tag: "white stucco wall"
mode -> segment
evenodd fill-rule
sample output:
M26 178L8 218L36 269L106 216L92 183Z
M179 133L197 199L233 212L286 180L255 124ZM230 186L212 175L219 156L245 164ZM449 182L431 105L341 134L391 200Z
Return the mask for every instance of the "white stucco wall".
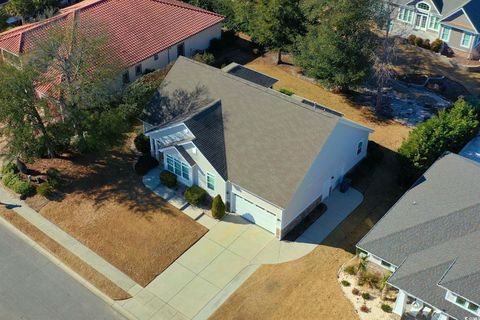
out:
M302 182L291 200L284 213L282 220L282 229L286 227L291 222L311 204L322 195L325 200L328 196L328 191L330 186L333 188L338 184L346 173L362 159L366 156L367 151L369 130L361 128L347 120L341 119L336 127L333 131L319 154L306 174ZM357 146L359 141L363 141L363 146L361 154L357 155Z
M163 51L158 53L159 59L155 61L154 56L152 56L146 59L141 62L143 72L147 69L157 70L158 69L163 68L177 59L177 45L183 42L185 45L185 56L190 57L197 51L200 51L208 49L211 40L215 38L221 38L221 33L222 23L219 23L206 29ZM128 68L131 83L142 75L136 75L136 67L138 64Z

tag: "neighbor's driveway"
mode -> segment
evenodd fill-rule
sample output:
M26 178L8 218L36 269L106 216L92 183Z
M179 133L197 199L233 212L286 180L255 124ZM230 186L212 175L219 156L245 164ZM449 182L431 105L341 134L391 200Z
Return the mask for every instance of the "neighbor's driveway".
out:
M118 319L123 319L109 306L44 256L36 250L19 238L4 226L0 224L0 319L30 320L99 319L111 320Z
M234 215L227 215L224 219L213 226L207 234L188 250L145 288L132 298L119 304L138 319L207 319L260 265L284 262L297 259L309 253L342 221L360 204L363 199L362 195L354 189L350 189L347 193L343 194L335 190L326 202L328 210L295 242L279 241L269 232Z

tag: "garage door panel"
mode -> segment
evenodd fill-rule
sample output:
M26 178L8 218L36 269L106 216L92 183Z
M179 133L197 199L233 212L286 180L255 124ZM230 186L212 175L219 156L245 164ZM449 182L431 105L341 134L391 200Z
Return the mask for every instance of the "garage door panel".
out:
M240 215L244 218L251 222L256 224L265 229L275 234L276 230L276 216L263 208L256 205L252 202L241 197L235 194L235 212Z

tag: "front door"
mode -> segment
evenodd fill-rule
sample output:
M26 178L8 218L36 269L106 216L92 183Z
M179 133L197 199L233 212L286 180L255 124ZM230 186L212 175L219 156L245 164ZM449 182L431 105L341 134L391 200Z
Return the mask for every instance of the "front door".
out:
M418 29L424 29L425 31L426 27L428 18L427 15L417 13L416 15L415 24L415 28Z

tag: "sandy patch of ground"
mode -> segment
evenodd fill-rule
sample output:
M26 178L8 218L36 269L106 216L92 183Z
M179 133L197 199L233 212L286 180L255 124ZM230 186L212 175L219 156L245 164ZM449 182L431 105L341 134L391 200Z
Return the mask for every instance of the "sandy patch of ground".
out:
M143 185L141 178L135 174L132 167L135 157L132 153L125 150L118 150L101 159L94 156L85 156L69 159L41 159L28 167L43 173L49 167L54 167L60 170L66 181L62 194L45 204L37 199L32 199L37 204L42 204L40 213L129 276L140 285L145 286L151 281L205 234L208 230L153 193Z
M19 230L35 241L42 247L50 252L66 265L112 299L117 300L122 300L130 298L130 295L93 268L49 237L26 220L17 214L12 210L8 210L0 206L0 215Z

